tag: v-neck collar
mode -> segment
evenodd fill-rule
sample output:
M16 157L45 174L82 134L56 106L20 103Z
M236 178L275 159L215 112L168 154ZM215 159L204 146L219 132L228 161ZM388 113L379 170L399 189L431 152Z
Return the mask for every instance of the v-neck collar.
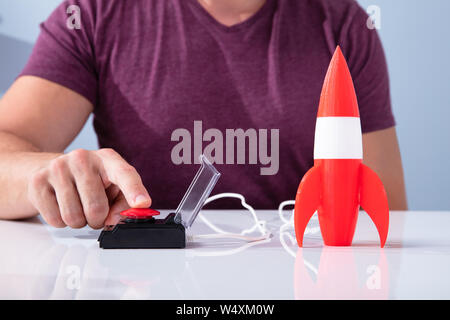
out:
M191 8L191 9L200 14L199 17L203 19L208 23L212 25L225 32L235 32L246 28L252 25L262 16L266 14L271 11L276 0L266 0L262 7L257 10L254 14L245 20L236 24L229 26L224 25L217 20L196 0L180 0L187 3Z

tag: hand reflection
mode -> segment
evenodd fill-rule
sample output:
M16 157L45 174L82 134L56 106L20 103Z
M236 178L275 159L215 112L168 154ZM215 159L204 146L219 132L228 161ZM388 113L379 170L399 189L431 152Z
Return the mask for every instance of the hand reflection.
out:
M208 282L204 283L201 279L208 279L209 275L216 277L217 273L210 271L211 263L222 262L210 257L225 256L234 256L229 262L239 264L243 255L238 254L251 247L269 242L270 239L260 242L230 241L229 239L209 241L205 240L185 250L107 250L99 249L97 241L98 232L86 228L77 230L53 229L36 218L29 221L20 222L2 221L0 225L0 250L8 259L0 259L0 298L17 299L163 299L165 298L178 299L197 297L208 298L203 290L203 286L208 286Z

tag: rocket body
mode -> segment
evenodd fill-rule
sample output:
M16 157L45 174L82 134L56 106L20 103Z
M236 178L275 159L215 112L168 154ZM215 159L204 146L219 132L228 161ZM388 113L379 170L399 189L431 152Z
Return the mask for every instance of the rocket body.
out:
M302 246L304 229L313 214L317 209L322 236L326 245L339 246L351 246L360 206L367 212L374 222L379 233L382 247L386 241L389 218L389 212L386 194L380 179L371 169L363 164L363 152L361 126L357 101L352 79L345 58L338 46L333 57L327 73L321 95L316 126L314 146L314 166L304 176L299 186L296 198L294 218L296 235L298 244Z
M315 161L315 165L321 168L323 180L321 193L322 195L322 200L317 209L318 211L319 223L321 227L322 235L325 244L339 246L347 246L351 245L356 226L359 208L359 169L361 164L361 160L352 160L344 159L334 160L324 159ZM341 183L345 180L345 184Z

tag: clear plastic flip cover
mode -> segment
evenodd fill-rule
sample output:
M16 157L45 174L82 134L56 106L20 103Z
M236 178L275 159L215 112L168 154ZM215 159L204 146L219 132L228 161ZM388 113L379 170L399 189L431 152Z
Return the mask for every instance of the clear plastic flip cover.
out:
M209 196L216 183L220 176L220 174L203 154L200 157L201 166L190 185L176 211L175 221L181 223L186 228L190 228L201 209L204 203Z

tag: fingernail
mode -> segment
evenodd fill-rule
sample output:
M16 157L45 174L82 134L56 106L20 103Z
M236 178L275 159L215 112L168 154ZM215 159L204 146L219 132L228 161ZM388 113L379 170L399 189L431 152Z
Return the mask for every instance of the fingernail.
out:
M147 196L142 195L138 195L135 199L135 201L134 201L136 205L143 203L148 202L148 200L149 200Z

